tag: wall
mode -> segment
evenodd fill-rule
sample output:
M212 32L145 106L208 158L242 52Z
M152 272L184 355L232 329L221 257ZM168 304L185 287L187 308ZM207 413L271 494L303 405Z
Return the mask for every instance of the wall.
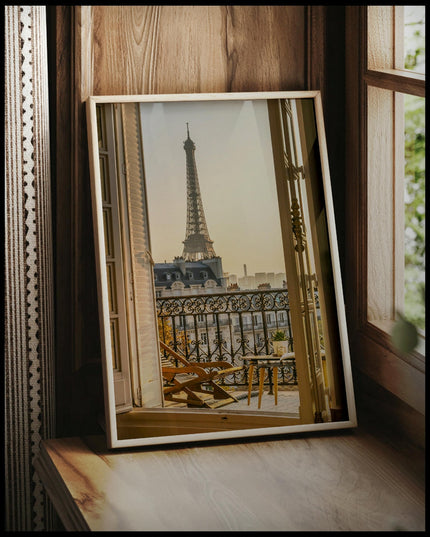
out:
M100 356L89 177L84 101L89 95L297 90L320 89L322 94L341 264L344 258L344 204L345 186L344 163L344 34L340 30L344 24L344 6L48 6L48 38L50 45L50 72L54 200L55 216L57 397L58 435L80 434L94 431L97 414L102 411Z
M325 41L325 9L321 7L288 6L48 6L51 52L52 124L57 136L53 139L56 222L56 304L57 376L58 394L57 407L59 436L94 431L97 413L102 410L96 290L84 100L90 95L120 94L219 92L324 89Z

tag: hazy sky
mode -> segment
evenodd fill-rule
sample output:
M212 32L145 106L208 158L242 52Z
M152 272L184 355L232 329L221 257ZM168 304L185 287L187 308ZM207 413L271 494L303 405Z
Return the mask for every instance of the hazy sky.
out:
M262 101L228 101L156 103L142 103L141 108L144 153L152 252L154 262L171 262L175 256L181 255L186 228L186 155L182 144L187 139L186 123L189 123L190 137L196 145L195 157L202 199L208 229L216 254L222 258L224 271L243 276L243 264L247 264L248 275L257 272L285 272L280 229L280 225L266 102Z

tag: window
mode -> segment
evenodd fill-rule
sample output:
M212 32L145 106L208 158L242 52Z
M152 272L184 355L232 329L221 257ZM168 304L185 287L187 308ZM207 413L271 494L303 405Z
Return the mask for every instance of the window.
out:
M124 281L124 269L121 260L121 236L113 223L118 217L118 205L119 205L114 163L115 147L113 138L108 127L113 121L113 110L109 109L104 112L98 107L97 112L100 136L99 141L99 153L101 176L101 187L106 250L105 255L109 309L109 318L115 390L118 395L117 402L117 409L129 409L132 404L131 398L125 387L129 382L129 348L126 342L127 331L125 298L127 291Z
M425 98L409 95L405 95L405 182L404 186L405 222L404 230L405 260L404 284L405 288L404 305L404 314L407 319L416 325L422 333L425 329L425 303L424 299L425 291L425 121Z
M367 6L368 31L367 70L365 77L367 85L367 116L368 244L368 320L388 334L394 320L401 315L416 325L423 336L425 315L424 296L425 280L424 276L425 180L425 110L424 87L425 49L424 6Z
M405 242L405 283L404 314L407 319L415 324L422 333L425 329L425 204L425 98L414 95L405 95L405 186ZM423 74L425 73L425 6L404 6L404 65L406 69Z
M425 6L403 6L404 10L403 16L404 30L404 38L403 42L404 48L404 68L421 74L425 74Z
M416 248L412 257L409 251L415 247L416 229L409 231L410 223L424 233L424 159L418 156L424 152L425 130L423 109L425 95L423 6L411 6L347 6L345 10L346 60L345 66L346 84L346 175L347 181L346 212L347 244L346 250L345 291L347 295L349 328L352 342L352 360L356 369L396 396L419 413L424 415L425 401L425 333L421 331L418 345L410 352L405 352L393 344L392 334L400 315L410 315L408 311L411 294L405 283L409 278L411 257L421 277L413 279L423 287L424 263L423 249ZM412 176L413 192L420 195L412 202L409 184ZM416 43L409 44L411 34L416 36ZM423 305L417 309L424 313ZM412 216L408 214L412 204Z

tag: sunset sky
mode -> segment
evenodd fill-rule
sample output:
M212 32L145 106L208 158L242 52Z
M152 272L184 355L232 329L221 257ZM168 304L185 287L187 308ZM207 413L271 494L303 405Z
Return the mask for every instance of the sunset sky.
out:
M216 254L222 258L224 271L242 276L245 263L249 275L258 272L285 272L280 229L279 215L268 121L266 100L256 101L220 101L198 102L141 103L142 129L152 253L155 262L171 262L175 256L181 255L186 228L186 155L182 145L187 137L186 123L189 123L190 137L196 145L195 156L203 205L210 237L213 241Z

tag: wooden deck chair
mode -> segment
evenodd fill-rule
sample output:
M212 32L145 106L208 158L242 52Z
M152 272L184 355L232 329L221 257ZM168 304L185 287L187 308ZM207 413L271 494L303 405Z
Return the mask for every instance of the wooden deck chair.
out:
M203 362L191 362L160 340L160 346L169 356L162 355L162 373L165 384L163 389L165 401L182 402L190 406L216 408L237 401L233 395L217 384L216 380L220 379L243 369L242 366L234 367L229 363L225 361ZM172 358L176 360L179 365L177 366L172 362Z

